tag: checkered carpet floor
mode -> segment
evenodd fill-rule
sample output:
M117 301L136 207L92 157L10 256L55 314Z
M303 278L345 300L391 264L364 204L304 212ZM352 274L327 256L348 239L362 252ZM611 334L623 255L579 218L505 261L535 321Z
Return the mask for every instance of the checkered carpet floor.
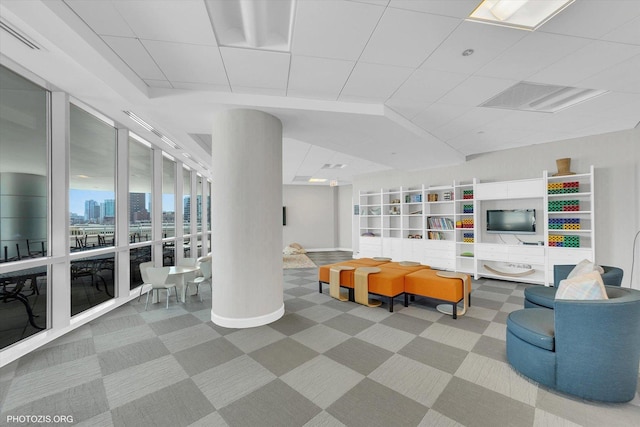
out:
M640 419L640 398L621 406L592 403L554 393L519 376L505 362L505 320L509 312L522 307L524 284L491 280L473 281L472 308L457 320L436 311L431 303L420 299L405 309L399 297L391 314L384 303L381 308L367 308L351 302L340 302L328 297L328 285L318 294L317 268L284 270L284 294L286 313L280 320L265 326L241 330L221 328L209 322L211 294L207 293L203 304L194 295L184 304L156 304L145 313L144 302L135 300L0 369L0 422L4 426L8 415L73 415L74 425L101 426L473 426L637 426ZM344 259L345 253L309 254L317 265Z

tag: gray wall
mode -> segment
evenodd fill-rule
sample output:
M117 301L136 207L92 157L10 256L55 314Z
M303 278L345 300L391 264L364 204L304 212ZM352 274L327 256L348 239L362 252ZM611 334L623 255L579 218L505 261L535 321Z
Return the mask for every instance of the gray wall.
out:
M543 169L555 174L557 158L571 157L571 170L578 173L587 172L591 164L595 167L596 262L605 265L619 266L625 270L623 285L630 286L634 235L640 230L640 128L625 131L530 146L471 156L464 164L409 172L396 170L358 176L354 181L353 194L356 199L360 191L377 190L384 188L421 184L434 185L446 185L454 181L469 181L475 177L481 182L524 179L542 177ZM640 244L636 244L635 269L632 286L640 290ZM356 238L353 244L355 250L358 243Z
M287 225L283 227L283 245L286 246L291 243L298 243L308 250L327 249L334 249L337 245L335 234L337 229L336 225L334 192L332 187L324 186L298 185L284 185L283 190L283 204L286 208L286 215Z

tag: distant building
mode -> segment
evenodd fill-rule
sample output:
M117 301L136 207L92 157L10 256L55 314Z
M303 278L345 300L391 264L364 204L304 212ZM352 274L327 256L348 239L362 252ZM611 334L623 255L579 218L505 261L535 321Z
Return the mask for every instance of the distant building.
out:
M190 212L191 214L191 197L189 196L185 196L184 199L184 206L183 217L185 222L190 222L191 217Z
M113 224L115 220L115 199L107 199L103 201L100 207L100 215L99 222L102 224Z
M138 221L146 221L150 219L150 214L146 207L146 193L129 193L129 219L132 224Z
M95 222L99 219L100 213L100 203L94 200L85 200L85 209L84 218L85 222Z

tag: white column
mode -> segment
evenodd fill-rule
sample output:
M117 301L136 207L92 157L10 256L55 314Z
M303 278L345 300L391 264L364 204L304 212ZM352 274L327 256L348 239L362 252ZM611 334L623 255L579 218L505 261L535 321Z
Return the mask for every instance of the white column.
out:
M243 328L264 325L279 319L284 313L282 259L282 125L279 119L263 112L244 109L236 109L218 113L214 118L212 136L212 193L215 197L212 201L212 264L213 276L212 321L221 326L233 328Z

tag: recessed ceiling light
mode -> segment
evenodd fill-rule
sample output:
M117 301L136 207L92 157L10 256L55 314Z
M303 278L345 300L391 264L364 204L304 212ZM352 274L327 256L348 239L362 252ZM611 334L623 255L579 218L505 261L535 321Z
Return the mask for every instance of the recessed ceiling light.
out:
M467 19L473 21L528 30L535 30L576 0L484 0L471 14Z
M295 0L281 0L268 2L264 0L246 0L234 1L206 0L209 16L219 45L223 46L289 52L291 48L291 37L295 12Z
M162 137L161 135L161 140L167 144L168 145L175 149L179 149L178 145L171 140L167 137L163 135Z
M145 121L132 112L130 111L122 111L126 114L134 121L140 125L148 131L152 131L154 128Z
M326 180L328 179L320 178L310 178L308 181L308 182L313 183L320 183L328 181Z

